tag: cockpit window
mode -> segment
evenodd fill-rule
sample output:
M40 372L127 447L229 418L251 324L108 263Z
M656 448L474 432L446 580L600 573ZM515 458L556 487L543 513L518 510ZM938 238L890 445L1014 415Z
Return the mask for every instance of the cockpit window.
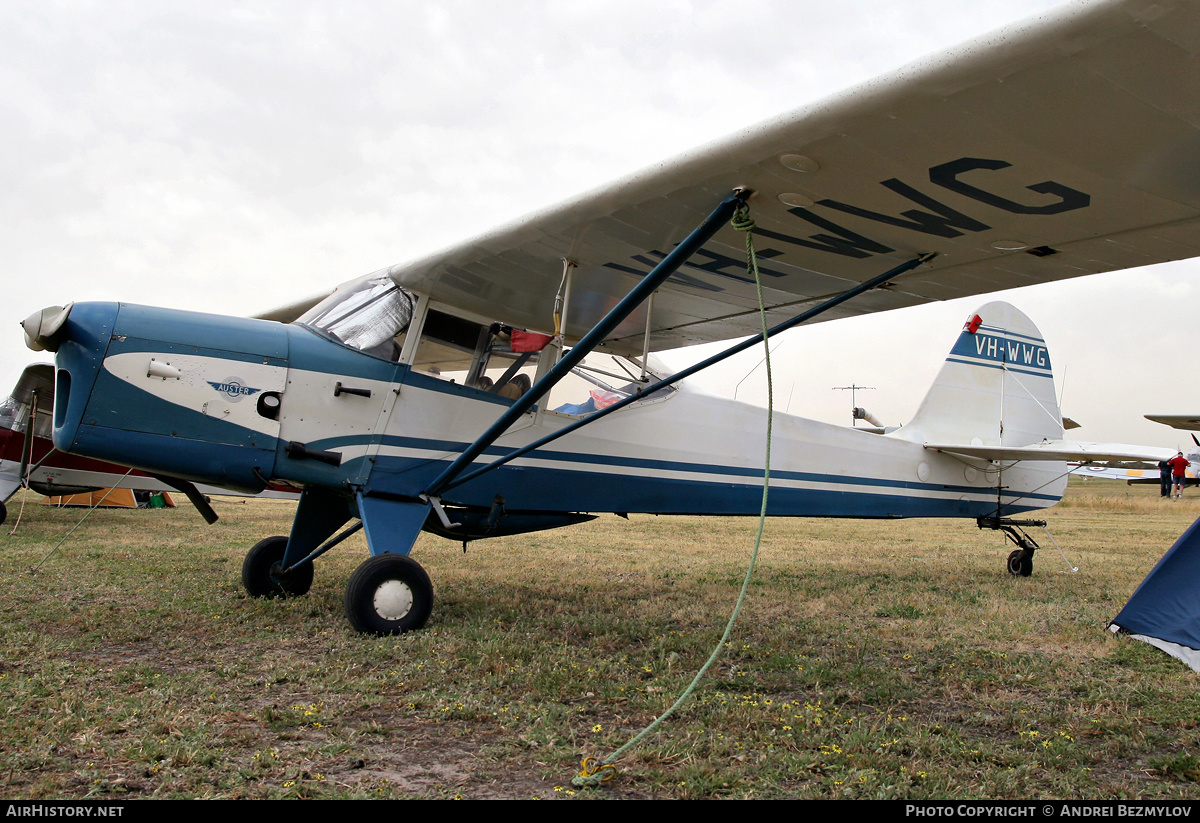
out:
M632 396L640 396L649 384L656 382L669 371L652 356L644 372L638 360L594 352L586 356L581 363L571 370L571 374L552 389L548 409L563 414L585 416ZM675 386L668 386L646 395L645 399L665 399L673 394Z
M10 396L0 402L0 428L8 430L15 429L20 406L14 398Z
M551 340L550 336L518 330L501 323L483 324L431 309L427 314L412 367L427 374L510 399L515 399L527 391L536 375L540 352Z
M407 331L416 302L410 293L396 285L385 273L366 276L341 286L331 295L300 317L296 322L313 328L351 347L388 359L398 359L400 338Z
M25 432L28 428L29 419L32 413L29 406L13 397L9 397L0 402L0 428L21 432ZM34 431L35 436L49 439L52 434L52 421L51 408L44 404L35 418Z

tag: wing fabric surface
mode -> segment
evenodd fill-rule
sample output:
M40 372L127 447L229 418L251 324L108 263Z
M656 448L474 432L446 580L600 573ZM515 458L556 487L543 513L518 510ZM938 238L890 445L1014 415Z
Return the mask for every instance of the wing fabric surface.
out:
M727 140L437 254L387 270L396 282L456 308L547 333L566 258L575 264L565 334L576 340L736 187L752 188L758 248L773 324L921 253L937 252L935 261L828 314L829 319L1200 255L1200 4L1185 1L1111 0L1066 8L1021 27L979 40L755 128ZM745 278L741 235L726 226L655 295L651 347L663 349L754 333L754 286ZM647 320L642 310L629 317L606 343L609 350L638 354Z
M1143 415L1146 419L1167 425L1177 429L1196 431L1200 431L1200 416L1192 415Z
M54 393L54 365L49 363L39 363L26 366L17 382L12 393L13 399L22 404L29 405L32 401L34 393L38 395L41 409L43 413L47 412L53 407Z
M254 315L255 319L270 320L285 323L293 322L332 293L328 292L310 297Z

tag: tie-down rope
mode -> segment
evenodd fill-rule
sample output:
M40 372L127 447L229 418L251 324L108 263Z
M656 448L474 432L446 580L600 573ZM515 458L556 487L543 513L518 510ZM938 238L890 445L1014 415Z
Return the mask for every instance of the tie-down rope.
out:
M576 786L597 786L615 776L616 768L613 764L625 753L655 732L692 694L700 681L715 662L729 638L746 596L756 563L765 525L769 487L773 410L773 387L767 321L761 282L752 236L755 223L749 216L749 209L742 203L735 212L731 220L732 227L745 233L748 274L752 275L756 286L759 312L762 329L768 393L766 431L766 449L764 465L762 497L757 533L753 551L740 592L723 634L707 660L675 703L638 734L602 761L590 756L582 759L579 773L571 781Z

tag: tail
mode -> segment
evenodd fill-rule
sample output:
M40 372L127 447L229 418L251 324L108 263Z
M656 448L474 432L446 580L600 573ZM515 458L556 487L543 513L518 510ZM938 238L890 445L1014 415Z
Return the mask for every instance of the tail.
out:
M990 446L1029 446L1047 440L1060 440L1063 435L1062 419L1055 392L1049 353L1041 333L1028 317L1008 303L992 301L969 318L938 375L912 421L895 434L910 440Z

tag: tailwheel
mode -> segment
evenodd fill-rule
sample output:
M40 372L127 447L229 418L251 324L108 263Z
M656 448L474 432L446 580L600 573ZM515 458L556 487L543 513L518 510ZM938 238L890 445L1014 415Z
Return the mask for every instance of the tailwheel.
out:
M345 601L345 610L350 623L359 632L378 635L393 635L422 628L429 618L433 603L433 588L428 576L419 564L406 555L384 553L370 558L361 564L352 575L347 585Z
M1018 549L1010 553L1007 560L1007 570L1011 575L1026 577L1031 576L1033 567L1032 555L1023 549Z
M995 516L982 516L977 519L977 526L982 529L1000 530L1018 548L1009 554L1006 563L1007 571L1013 576L1030 577L1033 569L1033 555L1040 548L1031 535L1024 531L1024 527L1036 527L1045 528L1047 521L1033 520L1020 520Z
M260 541L249 550L244 561L242 571L242 584L251 597L269 598L304 595L308 592L313 581L313 567L311 561L282 574L282 563L288 540L286 536L273 536Z

